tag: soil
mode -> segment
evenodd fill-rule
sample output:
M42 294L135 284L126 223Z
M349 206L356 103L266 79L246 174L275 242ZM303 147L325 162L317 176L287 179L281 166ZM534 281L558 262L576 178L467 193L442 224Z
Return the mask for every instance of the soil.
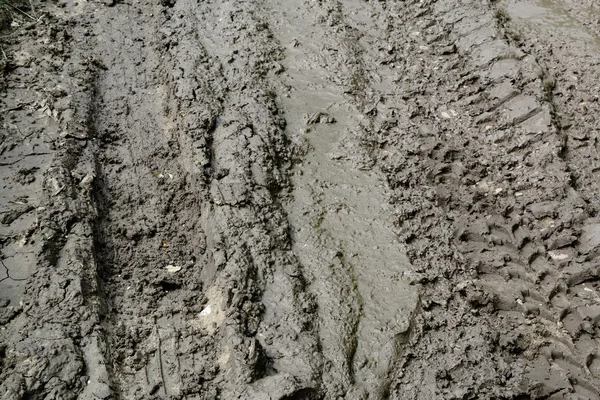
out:
M0 399L340 400L395 399L600 399L600 156L600 7L591 1L553 0L259 0L103 0L0 3L0 250Z

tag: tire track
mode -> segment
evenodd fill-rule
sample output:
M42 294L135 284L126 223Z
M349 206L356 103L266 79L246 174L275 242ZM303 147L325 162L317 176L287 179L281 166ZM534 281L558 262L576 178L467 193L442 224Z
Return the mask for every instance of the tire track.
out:
M561 293L563 252L555 251L576 241L571 222L583 205L569 183L569 167L562 158L561 132L553 120L554 106L548 102L544 65L515 45L511 36L498 36L504 22L502 10L468 1L462 6L439 2L423 2L403 10L407 23L390 31L388 48L403 49L392 60L408 73L385 101L395 105L377 117L370 135L377 136L382 149L377 156L396 192L404 240L410 247L411 260L425 274L426 294L419 336L398 375L394 396L402 398L452 398L464 396L507 397L521 394L537 398L574 392L586 398L597 398L598 392L585 367L586 354L578 352L561 328L564 309L555 306L555 295ZM571 211L558 213L557 201L565 202ZM424 60L436 58L437 62L426 66ZM567 303L575 298L565 292Z
M341 9L334 4L320 4L305 2L280 3L275 1L267 4L264 13L271 16L275 34L286 48L283 69L278 80L281 88L279 98L286 115L288 135L298 148L297 164L292 170L291 182L294 189L287 210L292 227L293 249L301 262L309 283L308 290L314 294L318 304L319 334L325 365L322 379L327 398L385 398L389 389L389 371L401 354L411 327L411 320L418 301L417 289L409 286L411 268L396 239L392 226L385 223L391 219L391 211L385 208L385 187L376 172L360 169L357 163L367 160L354 136L364 120L353 116L361 114L348 100L362 101L370 89L365 81L365 71L354 31L346 25ZM325 21L337 27L347 27L336 32Z
M228 398L284 397L314 393L317 388L317 343L307 311L312 300L305 295L297 263L290 253L285 219L278 204L277 193L286 183L278 164L287 157L282 125L264 77L277 55L277 45L270 40L267 26L253 15L251 3L207 3L199 7L180 1L171 9L155 9L155 15L162 13L161 20L134 29L124 22L129 14L112 12L103 17L96 35L111 43L110 48L98 43L96 50L107 69L100 84L96 129L103 143L98 172L97 198L102 217L97 230L98 256L103 267L104 292L110 300L111 312L104 328L110 332L112 375L119 378L118 393L121 398L154 396L200 398L219 395ZM152 40L156 23L161 25L161 41ZM217 33L218 48L209 41ZM115 42L123 51L111 53ZM252 42L253 55L246 49Z
M199 313L204 299L199 268L207 245L204 232L197 219L203 208L203 194L180 164L177 133L174 129L174 113L169 102L169 65L162 60L159 39L156 35L156 21L148 10L158 14L163 10L160 5L138 4L122 9L111 9L98 14L94 34L93 53L104 69L97 84L94 129L99 141L94 192L99 214L95 232L96 252L107 310L103 327L108 336L107 356L117 398L147 398L153 396L181 398L187 391L198 389L189 385L184 367L196 357L204 356L189 348L195 340L201 342L202 333L193 328L195 314Z
M54 39L40 49L35 46L28 48L33 53L20 53L27 57L43 57L62 68L62 74L58 77L48 63L39 63L30 70L45 77L37 82L46 84L46 109L53 120L40 135L53 152L49 164L40 177L40 203L36 210L36 224L27 229L27 240L36 245L31 255L36 270L27 278L19 309L8 323L3 322L3 341L1 348L0 392L3 399L39 399L54 394L66 399L85 398L110 395L110 390L102 354L104 339L98 324L102 313L92 241L92 229L97 213L91 197L89 177L93 172L93 157L91 153L89 124L92 114L91 96L97 70L86 59L75 55L66 59L65 54L72 49L67 21L48 18L47 23L30 27L32 34L45 40ZM37 134L28 130L35 127L28 118L24 118L30 127L16 128L35 141ZM47 160L45 156L39 159L40 167Z
M540 310L560 326L568 351L555 351L552 358L568 370L584 370L585 376L575 383L598 395L599 361L598 356L598 332L593 328L598 312L598 277L596 256L597 234L597 210L594 193L598 183L594 177L598 158L596 148L597 144L594 111L597 107L593 87L599 77L593 66L598 63L599 31L588 21L598 15L592 4L563 2L528 6L535 12L533 18L525 12L523 16L531 21L525 25L519 15L514 15L513 8L524 5L517 2L508 2L508 14L514 18L503 27L506 32L521 38L520 44L547 64L544 89L546 100L551 104L555 124L561 135L561 155L568 168L570 183L578 200L576 209L569 212L560 208L554 210L556 230L565 232L560 240L548 240L547 245L552 251L552 257L556 276L553 284L540 293L551 301L546 309ZM565 60L579 59L586 60L577 66ZM530 37L539 37L539 41L531 42L525 40ZM571 376L580 376L579 372Z
M248 294L241 291L225 306L229 309L249 309L252 313L234 313L235 320L227 321L228 328L222 335L218 351L230 351L232 355L219 357L226 366L223 396L246 398L311 398L317 396L320 361L314 324L312 320L313 300L304 290L305 283L297 261L290 251L289 228L279 202L279 191L288 184L281 168L290 157L284 130L285 123L274 101L274 94L266 77L277 70L280 48L272 36L268 23L259 12L255 3L247 1L226 2L208 2L196 10L182 2L176 6L193 12L200 42L222 68L223 104L213 128L210 193L215 215L215 223L226 244L224 251L227 257L219 268L212 287L217 292L229 292L231 287L247 287Z

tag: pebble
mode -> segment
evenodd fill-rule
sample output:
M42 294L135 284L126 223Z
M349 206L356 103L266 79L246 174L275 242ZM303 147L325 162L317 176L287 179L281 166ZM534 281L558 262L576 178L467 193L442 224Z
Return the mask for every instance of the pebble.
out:
M202 317L209 316L207 315L211 314L212 310L210 305L207 306L207 307L203 309L200 313L200 316Z
M182 268L181 266L169 265L168 265L164 268L168 271L167 272L172 274L180 271Z
M553 252L554 251L550 251L548 254L553 260L557 260L558 261L567 259L569 256L568 254Z

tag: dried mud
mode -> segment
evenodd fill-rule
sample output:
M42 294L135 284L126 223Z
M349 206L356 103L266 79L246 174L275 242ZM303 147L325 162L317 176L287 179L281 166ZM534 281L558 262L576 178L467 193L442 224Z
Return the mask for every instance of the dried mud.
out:
M1 38L0 85L0 399L8 399L596 399L600 398L600 252L598 125L600 68L600 10L592 1L551 0L439 1L293 0L122 1L19 4Z

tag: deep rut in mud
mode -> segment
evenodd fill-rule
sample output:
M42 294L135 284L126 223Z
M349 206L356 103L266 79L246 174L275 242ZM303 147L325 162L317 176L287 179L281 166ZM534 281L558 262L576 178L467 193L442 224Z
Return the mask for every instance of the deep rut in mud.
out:
M0 399L475 399L600 399L600 319L597 122L600 44L595 5L571 0L417 1L310 0L110 2L30 4L31 12L14 16L12 27L2 39L0 221Z
M342 137L353 135L364 120L355 106L344 97L344 86L333 84L330 70L342 74L342 70L324 66L339 62L339 58L357 58L357 51L350 38L344 39L350 44L339 49L342 54L333 57L322 53L312 43L324 43L323 33L315 29L319 12L313 9L303 10L303 2L281 4L276 2L265 13L272 16L274 30L286 48L281 83L284 94L279 96L286 118L288 135L302 155L291 172L292 200L286 207L292 226L293 249L301 263L309 284L308 290L315 294L318 307L321 348L325 363L330 364L323 372L323 384L331 397L360 398L369 395L382 398L389 390L391 369L401 355L409 333L412 317L418 302L417 289L410 286L411 266L399 247L387 202L383 180L374 172L359 168L344 156L344 151L339 144ZM358 75L360 66L349 64L348 78Z
M144 394L180 395L181 377L190 366L188 357L179 357L186 352L185 334L173 328L182 324L181 312L194 301L201 302L192 292L201 290L201 285L193 269L205 248L203 232L196 222L201 214L202 197L196 196L194 182L186 182L187 176L179 165L172 142L171 117L165 110L165 85L157 85L160 74L160 63L151 47L153 31L140 25L130 25L131 15L123 14L97 25L96 35L104 38L109 46L97 48L101 65L126 65L130 68L110 68L100 73L96 86L96 98L94 130L99 141L94 189L99 215L96 227L96 251L103 295L108 304L103 328L109 344L106 356L113 381L113 388L118 395L140 397ZM127 50L116 54L111 51L112 45ZM121 92L128 87L128 93Z

